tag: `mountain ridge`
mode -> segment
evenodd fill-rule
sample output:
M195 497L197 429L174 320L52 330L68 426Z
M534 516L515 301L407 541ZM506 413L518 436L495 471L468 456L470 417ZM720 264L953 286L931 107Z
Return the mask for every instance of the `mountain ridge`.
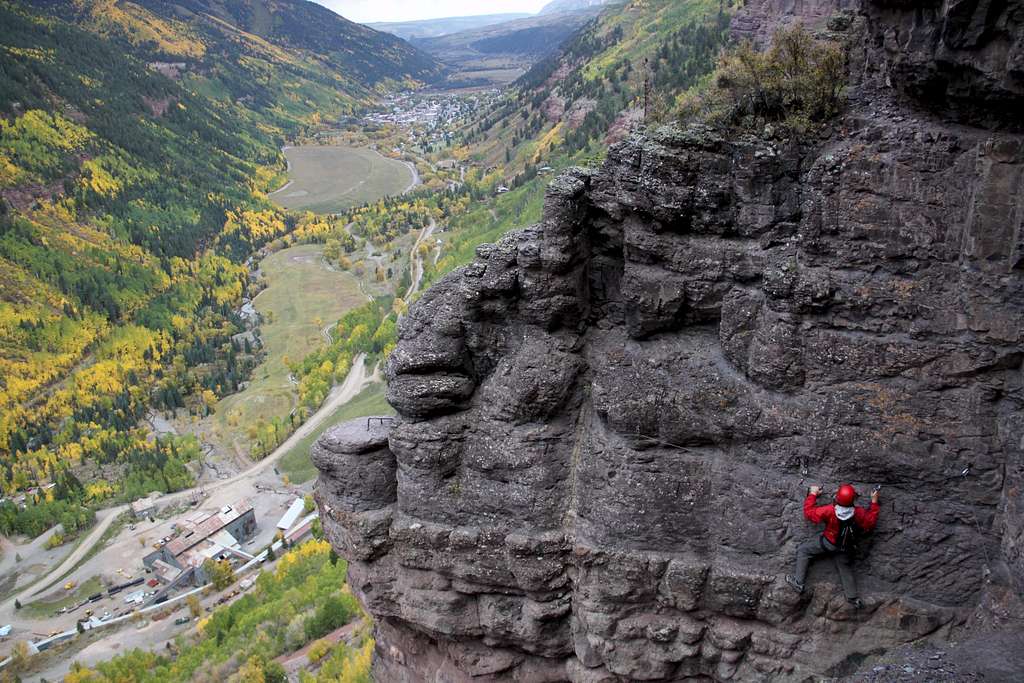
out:
M603 7L618 2L622 2L625 0L552 0L540 10L539 15L545 15L576 12L591 9Z
M582 10L574 13L550 15L536 15L462 31L437 37L415 39L414 43L451 67L452 71L448 81L450 87L464 87L468 85L503 85L513 81L535 65L540 58L556 50L597 14L597 10Z
M404 41L391 35L351 21L319 4L308 0L247 0L231 3L221 3L214 0L138 0L139 4L162 16L185 13L208 14L218 17L246 31L291 47L311 51L353 74L360 80L372 86L386 79L399 80L406 78L425 80L436 77L440 71L433 60Z
M486 27L532 16L526 13L507 13L506 14L476 15L457 17L451 17L403 22L372 22L365 25L381 31L388 32L410 41L441 37L449 34Z

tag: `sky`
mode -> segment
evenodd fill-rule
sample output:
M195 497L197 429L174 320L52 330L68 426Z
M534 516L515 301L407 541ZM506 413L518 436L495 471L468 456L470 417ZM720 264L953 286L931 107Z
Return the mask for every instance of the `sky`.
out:
M523 13L536 13L550 0L314 0L348 19L361 23L383 21L408 21L426 19L516 12Z

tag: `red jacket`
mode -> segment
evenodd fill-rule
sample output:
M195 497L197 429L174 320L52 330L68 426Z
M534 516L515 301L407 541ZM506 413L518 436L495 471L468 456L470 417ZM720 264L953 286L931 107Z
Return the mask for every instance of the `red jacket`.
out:
M815 506L817 496L809 493L804 502L804 516L813 523L827 523L823 534L828 541L834 545L837 543L838 533L841 524L834 511L834 505ZM874 529L880 509L878 503L872 502L869 509L855 506L854 520L857 527L863 531L868 532Z

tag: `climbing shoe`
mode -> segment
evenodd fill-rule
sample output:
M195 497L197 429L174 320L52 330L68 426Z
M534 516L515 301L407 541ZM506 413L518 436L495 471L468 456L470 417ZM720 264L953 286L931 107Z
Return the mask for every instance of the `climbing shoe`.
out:
M799 582L791 575L786 575L785 578L786 582L795 590L799 593L802 593L804 590L804 584Z
M864 609L864 604L860 598L848 598L847 601L850 605L856 609Z

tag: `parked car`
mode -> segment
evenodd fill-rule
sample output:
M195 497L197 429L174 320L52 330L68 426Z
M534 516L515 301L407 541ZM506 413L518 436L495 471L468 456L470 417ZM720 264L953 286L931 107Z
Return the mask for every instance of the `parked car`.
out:
M174 623L176 625L182 625L187 623L191 621L191 617L185 616L186 617L181 617L175 620Z

